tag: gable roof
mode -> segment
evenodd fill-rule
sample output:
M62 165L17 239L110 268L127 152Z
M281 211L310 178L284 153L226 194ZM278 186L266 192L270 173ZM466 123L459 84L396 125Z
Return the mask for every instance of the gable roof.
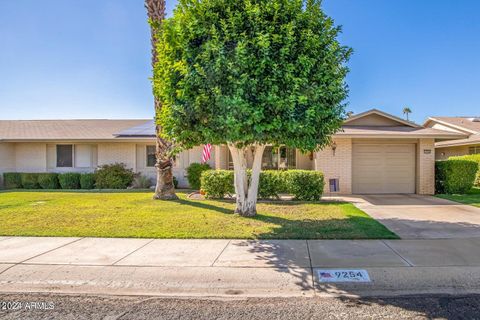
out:
M38 140L104 140L117 139L118 133L129 128L143 124L150 120L112 120L90 119L88 120L0 120L0 141L29 140L35 141Z
M436 122L440 124L448 126L455 129L474 134L480 134L480 121L478 122L473 121L473 119L480 119L477 117L429 117L425 122L425 127L431 122Z
M352 123L357 120L363 118L373 115L377 115L385 118L391 120L396 123L400 126L405 126L415 128L420 128L421 126L413 122L405 120L393 115L384 112L377 109L372 109L367 111L353 116L345 120L344 125L344 126L348 126L353 124Z

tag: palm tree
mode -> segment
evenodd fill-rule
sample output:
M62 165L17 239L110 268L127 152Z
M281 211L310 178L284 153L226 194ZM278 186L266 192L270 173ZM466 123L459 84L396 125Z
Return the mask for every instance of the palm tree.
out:
M157 178L154 199L169 200L179 199L176 195L173 180L173 174L172 170L173 162L170 153L173 147L172 143L161 138L160 133L161 127L156 123L156 165L155 163ZM151 51L152 59L151 63L153 69L157 61L156 51L157 35L165 17L165 0L145 0L145 7L147 11L151 32L151 43L152 47ZM162 106L161 102L154 94L154 100L155 114L158 114Z
M403 113L406 117L407 121L409 121L409 114L412 113L411 109L409 107L405 107L403 110Z

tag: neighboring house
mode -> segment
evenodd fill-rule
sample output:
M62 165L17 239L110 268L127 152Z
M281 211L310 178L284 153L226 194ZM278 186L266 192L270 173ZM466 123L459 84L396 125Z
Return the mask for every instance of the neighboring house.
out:
M465 134L467 137L464 139L449 141L445 141L436 143L436 160L445 160L452 156L459 156L471 154L480 154L480 117L431 117L425 122L424 126L427 127L459 133Z
M325 193L330 194L380 194L385 193L434 194L434 165L435 157L434 144L443 140L462 139L468 137L462 133L423 127L374 109L354 116L346 120L341 130L333 136L333 143L321 151L304 154L297 150L285 147L266 147L262 163L263 169L295 169L318 170L324 173L326 182ZM64 172L73 171L84 172L93 171L97 166L108 163L123 162L134 171L155 178L155 133L153 120L39 120L37 121L0 121L0 172L16 171L21 172ZM179 181L179 185L184 187L188 185L185 175L185 169L192 163L201 161L202 145L181 153L175 157L174 174ZM232 162L227 146L214 146L209 164L215 169L232 169Z

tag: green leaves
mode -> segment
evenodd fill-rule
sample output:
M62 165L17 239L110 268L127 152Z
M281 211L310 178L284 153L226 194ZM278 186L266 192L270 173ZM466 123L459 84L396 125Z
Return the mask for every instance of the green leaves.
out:
M279 0L181 0L172 18L166 20L159 32L158 61L154 71L154 92L162 102L163 108L157 118L165 136L176 141L186 148L205 143L221 144L232 141L245 145L255 143L281 144L305 150L315 150L327 144L330 138L341 126L344 110L343 102L347 96L346 76L348 69L345 65L351 53L351 49L340 45L336 38L340 31L321 10L320 1Z

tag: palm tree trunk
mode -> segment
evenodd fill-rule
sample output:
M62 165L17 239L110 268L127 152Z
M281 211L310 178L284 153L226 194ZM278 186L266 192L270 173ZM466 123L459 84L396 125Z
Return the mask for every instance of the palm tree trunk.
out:
M156 123L156 176L157 174L155 193L153 199L168 200L179 199L176 195L173 180L173 174L172 170L173 162L169 155L173 145L160 137L161 127ZM161 25L165 16L165 0L145 0L145 6L147 10L148 17L151 28L151 43L152 47L151 51L152 59L152 69L154 68L157 62L156 50L157 36L158 29ZM155 114L159 113L162 107L161 101L154 95Z

